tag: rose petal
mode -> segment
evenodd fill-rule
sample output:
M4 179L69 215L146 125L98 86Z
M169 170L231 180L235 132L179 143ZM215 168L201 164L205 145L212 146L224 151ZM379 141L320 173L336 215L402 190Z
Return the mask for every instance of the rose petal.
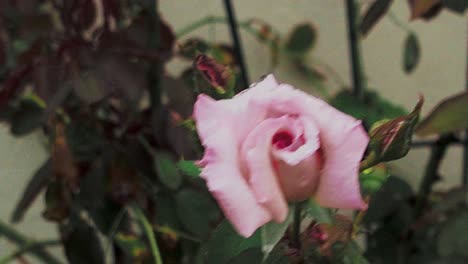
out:
M212 133L210 137L205 139L206 144L214 147L209 150L210 159L209 163L202 169L201 176L206 180L208 188L219 204L224 214L234 227L242 236L247 237L251 236L256 229L272 219L271 214L262 206L257 202L255 197L246 180L240 172L237 146L229 140L236 138L232 130L225 127L221 127L214 133Z
M358 178L359 172L359 164L366 149L368 141L368 136L362 126L360 121L354 121L354 127L346 131L341 131L346 138L340 145L335 145L329 142L329 149L324 147L325 163L315 197L318 203L323 206L338 208L360 209L363 210L367 209L367 205L362 199L360 192L360 187ZM333 138L323 139L332 142Z

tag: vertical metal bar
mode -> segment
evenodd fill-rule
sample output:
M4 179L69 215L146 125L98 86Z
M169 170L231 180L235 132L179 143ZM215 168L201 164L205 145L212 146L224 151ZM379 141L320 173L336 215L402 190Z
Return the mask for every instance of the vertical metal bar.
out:
M464 135L463 149L462 172L463 182L463 186L466 187L468 186L468 129L466 129ZM468 93L468 41L466 41L466 52L465 57L466 55L465 75L465 88ZM468 31L467 33L467 37L468 35Z
M348 29L348 36L349 50L351 62L351 72L353 84L353 92L355 96L361 100L365 99L364 98L364 91L365 87L360 50L359 41L358 29L359 21L358 8L356 0L346 0L347 23Z
M242 86L242 90L249 88L249 80L246 66L243 55L242 43L241 42L238 30L236 18L233 6L232 5L231 0L224 0L225 11L227 15L232 40L234 45L234 49L235 55L239 64L241 75Z

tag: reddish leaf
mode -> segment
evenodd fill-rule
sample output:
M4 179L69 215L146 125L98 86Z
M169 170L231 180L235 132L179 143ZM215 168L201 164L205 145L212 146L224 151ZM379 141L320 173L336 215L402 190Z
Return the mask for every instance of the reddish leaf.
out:
M52 147L51 153L52 169L54 176L56 180L63 181L70 190L77 192L79 189L79 179L80 175L72 153L66 141L65 132L65 128L63 124L57 123L55 129L55 138Z
M441 9L442 5L441 0L408 0L408 3L411 10L411 20L413 20L422 17L422 18L427 19L431 18L437 14Z
M227 89L231 87L231 83L234 76L231 70L226 66L219 63L212 58L205 55L198 55L195 61L195 66L199 72L201 72L205 78L215 89L221 93L225 93Z
M67 187L60 180L51 182L48 186L46 191L45 198L46 207L43 213L43 217L49 221L60 222L64 220L69 216L71 204L71 195Z

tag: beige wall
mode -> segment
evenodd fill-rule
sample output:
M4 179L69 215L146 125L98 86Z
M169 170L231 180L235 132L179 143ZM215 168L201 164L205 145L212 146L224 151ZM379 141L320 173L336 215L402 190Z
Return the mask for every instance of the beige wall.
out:
M417 32L421 41L422 49L422 60L415 72L411 75L405 75L401 69L401 49L406 33L396 26L387 18L383 19L363 42L364 60L370 86L376 88L385 97L410 109L416 103L419 93L425 94L426 102L422 113L425 113L444 97L462 90L464 86L467 24L466 18L444 11L436 20L429 23L417 21L408 25ZM312 55L331 65L339 75L349 82L348 54L343 1L333 0L235 0L234 2L239 20L257 17L267 21L283 34L287 34L294 24L306 21L314 23L319 28L319 42ZM45 158L45 153L42 149L37 135L20 138L12 138L5 127L0 128L0 219L7 220L27 180ZM223 15L222 0L164 0L160 3L163 16L176 30L196 20L208 15ZM269 52L250 35L242 33L250 78L254 80L268 71L269 59ZM394 163L396 171L407 178L413 185L418 184L428 154L427 150L412 150L408 156L402 160ZM55 236L54 227L44 223L40 215L42 208L41 203L37 203L35 207L28 212L23 223L17 227L36 238L46 238ZM449 152L443 164L444 182L439 187L446 188L460 182L461 166L461 150L455 146ZM275 73L282 82L287 82L306 90L311 88L309 84L291 71L286 63L282 63ZM394 1L393 12L404 21L409 17L409 12L405 1ZM216 40L226 41L230 38L224 25L216 25ZM209 38L209 28L205 27L191 34ZM0 257L5 253L5 242L0 239ZM177 63L170 65L170 71L175 72L180 68Z

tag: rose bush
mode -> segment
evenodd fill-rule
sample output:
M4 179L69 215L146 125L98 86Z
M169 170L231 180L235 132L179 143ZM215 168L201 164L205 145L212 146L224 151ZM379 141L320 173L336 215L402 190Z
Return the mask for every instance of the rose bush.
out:
M320 206L333 208L366 209L367 205L362 199L358 180L359 164L370 139L359 121L337 110L321 100L285 84L279 84L271 74L263 80L231 99L215 100L206 95L199 95L195 105L193 114L199 136L205 148L205 154L199 165L203 168L201 175L206 181L209 189L219 204L227 218L241 235L248 237L259 227L272 220L276 222L284 221L288 213L288 202L302 201L312 196Z

